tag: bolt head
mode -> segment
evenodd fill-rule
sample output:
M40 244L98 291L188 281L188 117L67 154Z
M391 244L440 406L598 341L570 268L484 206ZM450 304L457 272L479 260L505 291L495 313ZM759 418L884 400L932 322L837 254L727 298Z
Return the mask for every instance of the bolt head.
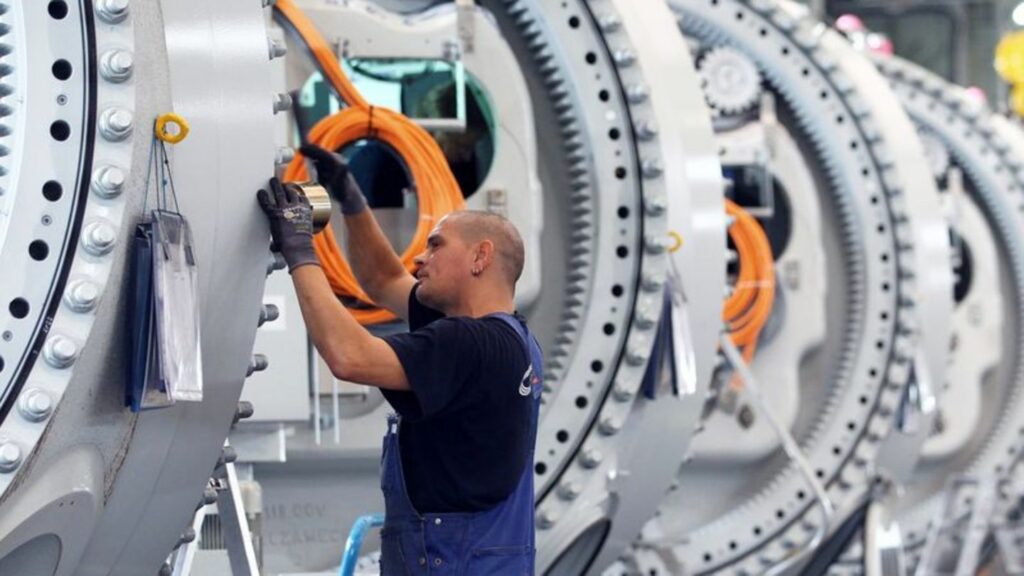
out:
M119 142L125 140L131 135L133 128L134 120L132 112L123 108L109 108L102 113L100 121L100 131L102 136L109 141L114 142Z
M104 79L110 82L118 83L123 82L131 77L134 65L134 59L133 54L125 50L117 49L106 51L101 57L101 73Z
M43 352L44 359L50 366L60 369L66 368L73 364L77 357L78 352L78 348L76 343L70 339L59 335L54 335L46 342Z
M98 302L100 294L99 286L92 282L84 280L76 280L70 284L65 294L65 304L72 310L76 312L83 313L92 311Z
M269 56L271 60L283 57L287 54L287 46L286 44L275 39L271 39L269 42Z
M626 49L615 50L612 56L616 64L623 67L632 65L634 63L636 58L634 53L630 50Z
M92 180L92 191L99 196L108 199L116 197L122 193L126 182L126 174L122 169L112 166L103 166L95 171Z
M629 365L636 366L643 365L648 360L649 348L645 343L635 342L637 343L630 344L627 349L626 360Z
M618 16L611 14L598 17L598 26L605 32L609 32L617 30L621 25L621 21Z
M36 388L31 388L24 391L18 401L18 409L20 414L27 420L34 422L39 422L44 420L52 413L53 407L53 399L49 394Z
M659 291L665 286L666 278L664 273L653 271L648 271L642 274L641 286L644 291L651 292Z
M649 93L647 87L641 84L633 84L626 87L626 93L628 101L633 104L638 104L643 102L648 99Z
M94 222L86 225L82 238L83 248L89 253L95 256L102 256L111 252L116 244L117 235L113 227L106 223L102 222Z
M22 452L20 447L16 444L9 441L5 441L0 446L0 472L8 473L14 471L20 465L22 458Z
M585 468L593 468L599 465L603 460L603 455L597 448L587 448L581 453L580 462Z
M129 10L129 0L102 0L96 4L97 15L104 21L111 24L119 23L123 21L127 18Z

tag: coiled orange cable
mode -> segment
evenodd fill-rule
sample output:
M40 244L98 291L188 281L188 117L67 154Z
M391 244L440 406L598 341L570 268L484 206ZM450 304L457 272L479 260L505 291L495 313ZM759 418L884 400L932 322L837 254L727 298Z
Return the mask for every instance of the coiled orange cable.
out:
M429 133L405 116L390 109L374 107L365 100L343 72L333 52L313 24L291 0L277 0L275 10L291 24L311 53L324 77L348 107L320 121L311 130L308 136L309 141L331 151L336 151L351 143L365 139L376 139L390 146L404 161L409 168L417 193L420 218L412 240L399 258L410 273L415 267L413 258L425 248L427 237L437 221L446 214L463 209L465 202L460 189L441 150ZM360 286L337 242L332 230L329 226L314 238L314 247L333 291L340 297L354 298L367 307L352 308L353 316L364 325L390 321L396 317L388 311L374 307L374 303ZM285 181L303 181L309 178L302 155L297 154L284 173Z
M756 219L734 202L726 199L726 213L735 219L728 231L738 254L739 271L734 290L725 303L723 317L728 325L733 343L742 350L744 358L749 364L753 359L760 333L771 315L775 292L774 260L770 243L764 231Z

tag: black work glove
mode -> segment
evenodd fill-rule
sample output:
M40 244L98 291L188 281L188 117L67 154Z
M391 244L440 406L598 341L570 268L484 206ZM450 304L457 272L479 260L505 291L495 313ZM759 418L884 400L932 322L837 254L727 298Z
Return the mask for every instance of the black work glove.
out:
M312 244L313 228L312 209L307 198L283 186L277 178L272 178L269 182L270 192L261 189L257 195L261 207L269 219L273 243L272 249L281 253L288 265L290 273L304 265L320 265Z
M314 163L317 173L317 181L338 201L341 212L346 215L361 213L367 206L366 199L350 172L346 161L341 155L334 153L312 144L305 144L300 148L300 152Z

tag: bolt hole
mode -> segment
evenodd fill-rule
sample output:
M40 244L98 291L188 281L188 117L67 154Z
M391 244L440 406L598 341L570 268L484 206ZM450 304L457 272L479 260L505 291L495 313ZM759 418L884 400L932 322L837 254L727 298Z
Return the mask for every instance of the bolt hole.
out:
M628 256L629 252L627 247L625 246L620 246L616 248L616 253L619 258L625 258Z
M587 52L585 56L585 59L588 64L595 64L597 60L597 55L593 52Z
M603 102L607 102L610 98L610 94L608 90L601 89L598 94L599 99Z
M613 296L617 297L621 297L623 295L624 291L623 287L621 285L617 284L612 287L611 291Z
M603 364L600 360L596 360L591 363L591 370L595 373L600 373L603 369Z
M539 462L535 464L535 473L538 475L542 475L546 473L547 468L546 464L542 462Z
M50 133L53 139L61 142L65 141L70 137L71 129L67 122L61 121L56 121L50 125Z
M619 129L615 128L613 128L609 130L608 135L611 140L618 140L620 137L620 133Z
M582 409L586 408L588 404L588 399L584 396L577 396L575 400L575 404L577 408Z
M614 173L616 178L620 179L624 179L626 176L627 172L625 168L620 166L615 169Z
M26 317L30 310L29 302L22 298L16 298L9 303L9 310L11 315L18 319L22 319Z
M52 0L48 6L49 15L56 20L63 20L67 15L69 10L68 6L64 0Z
M625 219L629 217L630 213L630 209L625 206L619 206L617 213L620 219Z
M568 441L569 437L569 433L565 429L559 430L556 434L556 438L560 443L564 443Z
M577 16L573 16L569 18L568 23L571 28L578 28L580 24L580 20Z
M864 405L868 404L869 400L870 399L866 396L862 395L859 399L860 404Z
M613 335L615 331L615 327L614 324L610 323L606 323L603 327L603 331L605 335Z
M61 184L53 180L46 182L43 186L42 191L44 198L52 202L59 200L62 197L63 191Z
M29 253L32 258L37 261L42 261L46 259L49 253L48 245L45 241L37 240L29 244Z
M61 59L54 62L52 66L52 72L55 78L62 81L66 81L71 77L73 69L71 64L67 60Z

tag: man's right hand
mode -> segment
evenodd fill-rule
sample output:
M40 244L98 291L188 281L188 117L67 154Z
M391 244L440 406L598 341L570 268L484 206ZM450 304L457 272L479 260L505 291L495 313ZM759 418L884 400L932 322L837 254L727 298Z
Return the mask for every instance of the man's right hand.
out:
M367 201L351 173L345 160L341 155L331 152L313 144L305 144L300 148L300 152L314 163L317 173L318 180L338 202L341 212L346 215L358 214L367 208Z

